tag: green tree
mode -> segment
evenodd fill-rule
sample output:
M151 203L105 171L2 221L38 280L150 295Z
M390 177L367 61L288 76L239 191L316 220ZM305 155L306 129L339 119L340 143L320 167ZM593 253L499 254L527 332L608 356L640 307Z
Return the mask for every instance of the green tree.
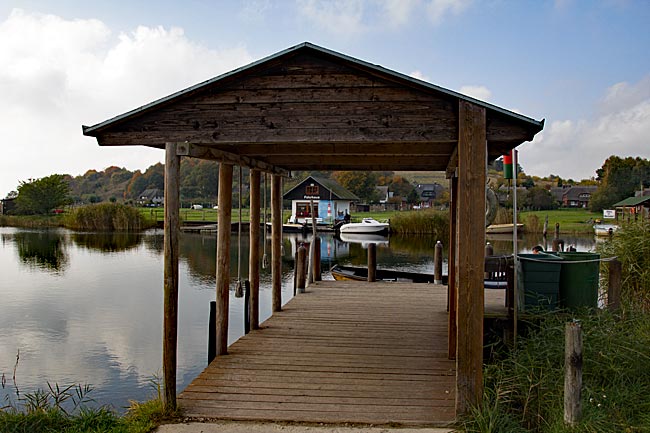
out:
M522 204L525 207L532 210L548 210L557 208L557 204L552 195L549 191L541 187L534 186L536 187L529 188Z
M65 179L65 175L55 174L44 178L22 182L18 187L18 196L16 199L18 213L25 214L46 214L57 208L69 203L69 186Z
M622 158L615 156L610 156L604 163L602 167L596 171L597 175L597 180L600 181L600 185L596 192L592 195L590 202L590 209L593 211L599 211L610 206L615 203L633 195L635 190L638 188L650 186L650 160L630 157Z
M359 171L338 171L333 174L334 179L345 188L352 192L365 202L370 203L377 200L377 192L376 188L377 182L377 174L373 172Z

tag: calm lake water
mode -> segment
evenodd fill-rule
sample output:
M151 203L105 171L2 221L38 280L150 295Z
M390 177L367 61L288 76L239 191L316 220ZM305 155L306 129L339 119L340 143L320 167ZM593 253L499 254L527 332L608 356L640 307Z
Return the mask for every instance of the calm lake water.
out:
M50 383L59 385L90 384L94 389L90 395L99 405L108 404L121 412L131 400L144 400L153 396L152 379L161 375L162 343L162 315L163 231L149 231L142 234L124 234L76 233L65 230L32 230L0 228L0 374L3 378L0 390L0 407ZM206 367L209 302L215 298L215 268L216 236L208 234L182 234L180 248L179 322L178 333L178 391L183 389ZM378 243L378 267L433 273L434 239L425 237L393 237L388 241ZM366 263L366 244L358 242L345 242L321 233L323 270L336 263L362 265ZM243 300L234 297L234 283L237 279L237 236L233 235L231 250L230 344L243 335ZM310 240L298 234L285 234L283 242L284 253L282 302L286 303L293 295L293 255L299 243ZM271 314L271 271L263 269L261 274L260 303L261 321ZM575 244L581 252L594 249L594 238L565 238L568 244ZM501 239L489 239L497 253L511 253L512 242L506 237ZM248 267L248 236L242 236L242 279L246 279ZM521 251L529 251L540 241L522 237L519 247ZM270 259L270 244L266 246ZM324 279L332 278L325 272Z

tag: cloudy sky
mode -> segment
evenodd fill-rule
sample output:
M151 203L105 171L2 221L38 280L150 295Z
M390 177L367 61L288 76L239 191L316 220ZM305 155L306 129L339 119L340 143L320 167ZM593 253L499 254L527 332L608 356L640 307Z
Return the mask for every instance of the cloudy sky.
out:
M55 173L81 174L90 169L102 169L114 165L139 170L163 159L163 151L140 148L100 148L94 139L81 135L81 124L92 125L199 82L306 41L493 103L536 119L546 118L546 127L533 142L520 146L520 162L527 173L542 176L554 174L573 179L591 178L609 155L650 157L650 3L646 0L563 0L549 1L485 0L265 0L218 1L196 0L147 2L135 0L88 1L0 0L0 130L3 148L0 154L0 197L17 188L18 182Z

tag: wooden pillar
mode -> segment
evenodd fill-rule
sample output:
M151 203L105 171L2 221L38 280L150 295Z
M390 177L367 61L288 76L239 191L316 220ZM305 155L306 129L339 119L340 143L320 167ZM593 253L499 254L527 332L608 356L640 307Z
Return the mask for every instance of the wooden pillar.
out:
M480 403L483 391L483 376L482 372L483 349L484 291L483 285L484 265L484 249L478 246L485 246L486 170L487 147L486 140L486 121L485 108L460 100L459 107L458 180L458 246L457 276L458 280L456 309L457 335L456 366L457 370L456 391L456 415L466 414L471 406Z
M259 170L252 169L250 172L250 232L249 265L249 279L251 288L250 295L250 325L252 330L259 329L259 295L260 273L260 184L261 174Z
M448 252L448 352L448 359L456 359L456 340L457 336L456 313L456 303L457 281L456 275L457 249L457 214L458 192L458 178L454 175L450 180L450 214L449 218L450 222L449 245Z
M367 250L367 266L368 270L367 281L370 282L376 282L376 270L377 266L376 249L376 243L369 243Z
M281 311L282 300L281 299L281 272L282 268L281 255L282 229L282 208L281 177L278 175L272 175L271 196L272 247L272 260L271 264L272 278L272 311L277 312Z
M216 334L217 338L216 351L217 356L227 354L228 338L229 299L230 279L230 249L232 198L232 184L233 166L221 162L219 170L218 207L217 255L216 262L216 295L217 307Z
M176 383L177 349L178 300L179 264L179 233L180 229L179 216L180 156L177 155L175 143L166 143L165 171L164 184L165 188L164 201L164 298L163 367L164 391L163 401L166 409L176 409Z

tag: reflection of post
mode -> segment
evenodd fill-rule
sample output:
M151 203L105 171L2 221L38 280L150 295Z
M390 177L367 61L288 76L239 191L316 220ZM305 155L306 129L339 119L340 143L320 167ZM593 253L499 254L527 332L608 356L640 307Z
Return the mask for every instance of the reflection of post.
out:
M376 267L377 263L376 258L376 244L371 242L368 246L368 282L376 282Z

